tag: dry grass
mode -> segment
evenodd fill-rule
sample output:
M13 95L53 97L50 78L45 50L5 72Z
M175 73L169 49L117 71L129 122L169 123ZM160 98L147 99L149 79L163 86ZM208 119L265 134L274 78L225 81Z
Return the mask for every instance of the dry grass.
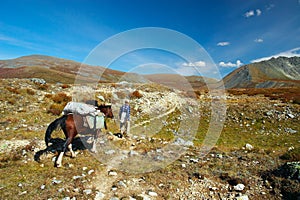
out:
M228 89L227 92L234 95L246 95L250 96L259 95L263 95L270 98L272 100L280 100L284 102L290 102L298 104L300 103L300 88L293 87L291 88L257 88L237 89Z
M0 179L2 180L0 183L0 188L1 199L46 199L50 198L57 199L61 199L67 196L82 199L90 199L92 195L86 195L82 190L89 188L89 184L92 180L93 175L88 175L87 171L83 171L83 167L87 167L88 170L93 169L96 171L103 170L101 164L86 151L81 151L79 156L75 159L71 159L65 155L64 160L64 167L59 169L54 167L50 157L43 159L41 163L32 162L34 154L30 151L26 153L26 156L22 156L23 149L18 149L10 153L0 154L1 165L0 166ZM73 176L81 176L83 173L87 176L74 180ZM54 179L62 181L61 183L57 184L52 183ZM41 189L41 185L45 185L45 189ZM96 189L90 188L94 191ZM61 192L57 191L61 190Z

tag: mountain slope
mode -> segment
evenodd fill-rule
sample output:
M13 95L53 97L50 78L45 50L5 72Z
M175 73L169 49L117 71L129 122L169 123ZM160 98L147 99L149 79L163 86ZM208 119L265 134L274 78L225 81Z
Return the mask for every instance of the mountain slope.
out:
M171 88L175 88L184 90L188 90L192 88L198 89L206 86L207 83L216 83L218 80L197 76L183 76L176 74L163 74L141 75L134 73L127 73L102 67L98 66L82 65L81 63L69 60L49 56L39 55L31 55L29 56L24 56L19 58L8 60L0 60L0 78L43 78L46 82L53 83L61 82L62 83L74 83L75 79L84 82L89 81L94 82L96 81L114 83L123 81L139 83L144 83L153 82L165 85Z
M7 60L0 60L0 78L42 78L51 83L61 82L62 83L74 83L75 79L78 80L94 82L96 81L105 82L118 82L119 80L131 82L148 82L148 80L141 76L137 74L133 73L127 73L110 69L98 66L82 65L81 63L73 61L49 56L39 55L33 55L29 56L24 56L19 58Z
M174 88L187 91L193 88L196 89L205 88L207 84L217 83L218 81L215 79L205 77L197 76L182 76L178 74L150 74L148 75L144 75L147 79L153 82L167 86L170 88Z
M260 88L283 87L300 86L300 57L293 57L289 58L283 57L273 58L269 60L256 63L248 64L250 65L245 65L235 70L225 77L224 77L223 81L226 88Z

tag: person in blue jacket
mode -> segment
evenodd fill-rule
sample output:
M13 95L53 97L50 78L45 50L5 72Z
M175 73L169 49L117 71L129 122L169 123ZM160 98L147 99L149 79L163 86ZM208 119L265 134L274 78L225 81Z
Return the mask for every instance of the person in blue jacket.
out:
M120 108L119 114L120 124L120 128L121 134L129 134L130 124L130 109L129 100L125 100L123 105Z

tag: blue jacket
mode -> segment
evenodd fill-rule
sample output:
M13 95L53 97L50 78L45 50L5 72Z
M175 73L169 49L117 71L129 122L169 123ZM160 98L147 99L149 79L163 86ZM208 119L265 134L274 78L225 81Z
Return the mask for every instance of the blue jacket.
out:
M130 118L130 106L125 104L126 105L121 106L119 113L119 118L121 118L121 116L122 112L126 112L126 119L124 120L129 120Z

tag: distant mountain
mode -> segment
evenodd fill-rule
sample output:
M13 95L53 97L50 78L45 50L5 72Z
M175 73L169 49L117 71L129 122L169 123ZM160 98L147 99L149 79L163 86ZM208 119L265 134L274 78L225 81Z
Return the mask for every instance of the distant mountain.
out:
M235 70L222 79L226 88L262 88L285 87L294 87L292 86L300 87L300 57L293 57L289 58L285 57L280 57L276 58L273 58L269 60L256 63L245 65Z
M153 82L157 83L162 84L169 87L169 88L173 88L183 90L189 90L193 88L197 90L206 88L207 83L208 84L213 84L218 82L218 80L210 78L198 76L183 76L176 74L152 74L148 75L144 75L144 77Z
M207 83L214 87L218 85L217 80L209 78L197 76L184 76L173 74L160 74L142 75L134 73L128 73L105 68L100 66L82 65L81 63L69 60L49 56L39 55L32 55L8 60L0 60L0 78L42 78L51 83L74 83L75 79L85 82L93 82L97 81L101 82L116 83L122 81L140 83L146 83L153 82L165 85L169 87L184 90L188 90L191 88L198 90L207 88ZM273 58L269 60L245 65L235 70L222 79L226 88L261 88L284 87L300 87L300 57L294 57L290 58L282 57L277 58ZM99 81L98 75L102 75Z
M134 73L127 73L119 71L109 69L99 66L82 65L81 63L73 61L49 56L39 55L31 55L29 56L24 56L19 58L7 60L0 60L0 78L42 78L50 83L55 83L59 82L64 83L74 83L75 79L78 80L94 82L96 81L105 82L118 82L119 80L123 81L134 82L141 82L139 83L150 82L142 76ZM100 81L98 76L102 75L101 76Z
M7 60L0 60L0 78L42 78L50 83L74 83L75 78L78 80L89 81L93 82L98 81L100 74L101 76L100 82L106 82L113 83L126 81L127 82L144 83L153 82L177 89L188 90L191 88L199 89L205 87L207 83L216 83L218 80L197 76L184 76L173 74L162 74L142 75L134 73L127 73L98 66L82 65L81 63L69 60L49 56L39 55L32 55L28 56L24 56L19 58Z

